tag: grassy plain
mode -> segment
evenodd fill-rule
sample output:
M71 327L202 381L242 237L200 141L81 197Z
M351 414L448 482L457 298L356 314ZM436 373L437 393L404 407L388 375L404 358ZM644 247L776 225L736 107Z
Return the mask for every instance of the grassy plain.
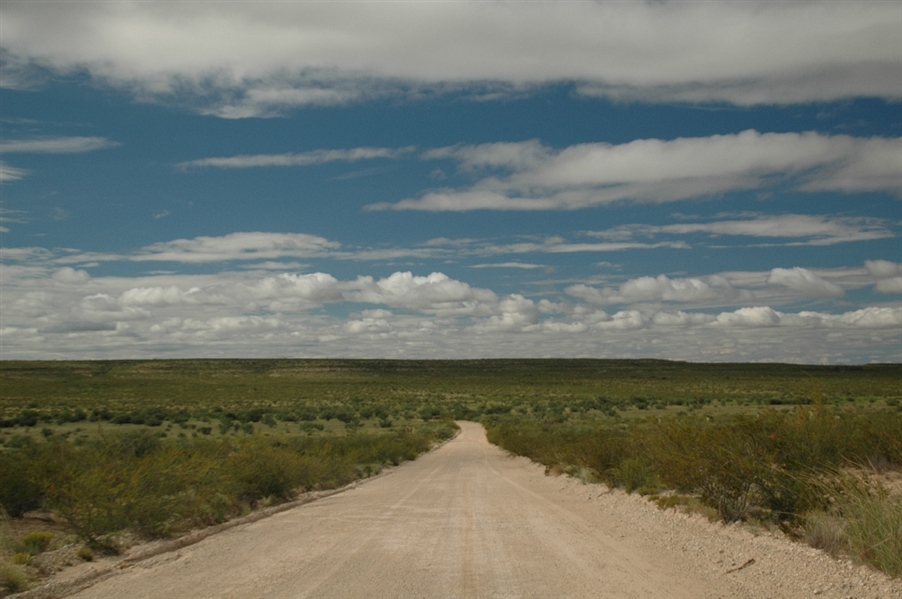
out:
M126 360L89 362L0 362L0 502L12 517L37 508L55 512L78 535L99 548L127 528L143 537L167 536L195 526L221 521L262 503L285 500L301 489L333 487L412 457L453 433L452 418L483 421L494 443L557 468L656 496L663 505L698 502L724 520L751 519L769 522L799 536L813 536L814 523L833 523L831 542L842 547L887 545L891 554L902 542L898 521L863 526L886 529L890 539L855 541L850 532L861 528L841 499L858 495L901 514L897 500L873 483L842 479L843 467L866 464L893 471L902 461L902 365L808 366L773 364L699 364L652 360L486 360L460 361L304 360ZM891 558L885 570L899 574L900 564ZM4 551L13 551L22 540L11 539Z
M897 405L902 401L902 365L885 365L821 367L774 364L699 364L652 360L488 360L466 361L296 360L161 360L155 361L43 362L0 362L0 428L0 434L35 434L34 426L19 426L37 420L40 430L79 423L84 434L91 434L84 422L146 425L158 423L217 422L223 418L259 422L267 412L280 423L317 422L326 426L362 422L365 429L378 427L378 420L416 421L426 410L456 417L478 417L483 414L519 412L537 416L604 412L613 408L623 415L650 410L714 409L746 413L764 408L808 404L818 398L828 404Z

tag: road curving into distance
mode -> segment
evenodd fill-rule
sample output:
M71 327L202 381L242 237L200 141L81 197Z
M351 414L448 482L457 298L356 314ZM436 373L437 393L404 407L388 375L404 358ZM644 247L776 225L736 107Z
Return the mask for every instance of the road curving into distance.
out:
M272 599L329 598L590 598L737 598L810 596L820 584L841 584L842 578L824 578L793 566L794 578L779 580L771 575L772 568L787 566L766 545L734 547L734 537L705 522L665 513L621 493L606 493L604 487L544 475L542 468L523 458L514 458L487 442L482 425L461 421L461 433L439 449L347 491L208 538L192 546L141 562L72 596L91 599L196 598ZM684 536L693 526L702 530L697 549ZM864 585L856 597L869 596ZM747 568L737 568L757 557ZM801 564L811 561L804 553Z

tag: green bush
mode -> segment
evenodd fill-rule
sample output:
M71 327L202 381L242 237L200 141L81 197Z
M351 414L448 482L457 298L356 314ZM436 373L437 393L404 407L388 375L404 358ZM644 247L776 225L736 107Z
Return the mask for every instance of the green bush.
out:
M0 591L7 593L16 593L24 591L28 589L28 580L23 567L4 560L0 560Z
M4 507L16 515L41 501L61 515L77 534L94 544L115 548L112 535L127 528L149 538L165 537L198 525L220 522L265 499L279 501L291 499L299 489L333 488L380 469L382 465L412 459L439 440L450 437L457 428L450 422L434 421L412 432L356 433L341 437L286 437L253 435L187 438L165 441L147 430L106 436L78 445L56 437L17 453L0 454ZM11 491L16 489L27 489L30 499ZM35 554L41 535L34 535Z
M42 500L42 492L40 484L34 479L34 472L29 463L31 452L23 451L21 452L0 452L0 482L0 507L11 516L19 517L25 512L39 508Z
M615 483L624 487L627 492L631 493L638 490L640 494L646 495L656 492L660 486L659 477L649 462L641 458L627 458L621 462L617 468L610 469L609 472Z
M824 498L807 482L806 475L850 461L893 464L902 464L902 418L893 410L848 410L834 413L817 402L793 412L766 411L758 414L715 419L697 414L674 418L632 420L625 424L601 420L589 423L545 421L541 423L531 418L494 416L485 418L490 442L546 465L569 464L596 472L613 484L634 490L644 487L650 492L660 484L680 492L695 494L726 522L753 518L777 523L791 531L805 513L824 507Z
M834 502L834 511L845 520L844 538L846 547L862 560L872 564L892 576L902 576L902 497L891 495L886 488L868 478L866 472L845 470L835 474L826 486Z
M37 531L28 534L23 538L21 542L26 551L32 555L36 555L45 551L48 549L53 538L53 533L41 531Z
M81 559L85 561L93 561L94 557L94 553L90 548L86 546L82 546L77 550L76 555Z

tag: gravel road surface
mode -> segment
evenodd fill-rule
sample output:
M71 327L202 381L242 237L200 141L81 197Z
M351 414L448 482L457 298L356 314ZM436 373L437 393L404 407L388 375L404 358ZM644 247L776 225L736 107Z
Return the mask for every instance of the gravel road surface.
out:
M142 561L73 596L92 599L193 598L477 598L743 598L848 597L870 599L902 597L902 584L865 568L832 559L819 552L767 533L756 534L743 527L714 525L699 517L663 512L638 497L562 477L546 476L542 468L523 458L514 458L487 442L482 426L462 421L460 435L437 450L345 492L210 537L194 545Z

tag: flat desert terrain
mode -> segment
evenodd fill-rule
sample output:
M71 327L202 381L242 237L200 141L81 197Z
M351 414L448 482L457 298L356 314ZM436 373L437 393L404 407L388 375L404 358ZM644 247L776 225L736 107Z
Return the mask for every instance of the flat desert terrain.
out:
M461 434L436 450L346 491L206 538L201 542L133 564L72 596L86 599L215 598L491 598L741 598L852 597L864 599L902 597L902 582L849 562L836 561L822 553L767 532L710 523L700 517L661 511L641 498L567 478L546 476L543 468L523 458L515 458L487 442L481 424L460 422Z

